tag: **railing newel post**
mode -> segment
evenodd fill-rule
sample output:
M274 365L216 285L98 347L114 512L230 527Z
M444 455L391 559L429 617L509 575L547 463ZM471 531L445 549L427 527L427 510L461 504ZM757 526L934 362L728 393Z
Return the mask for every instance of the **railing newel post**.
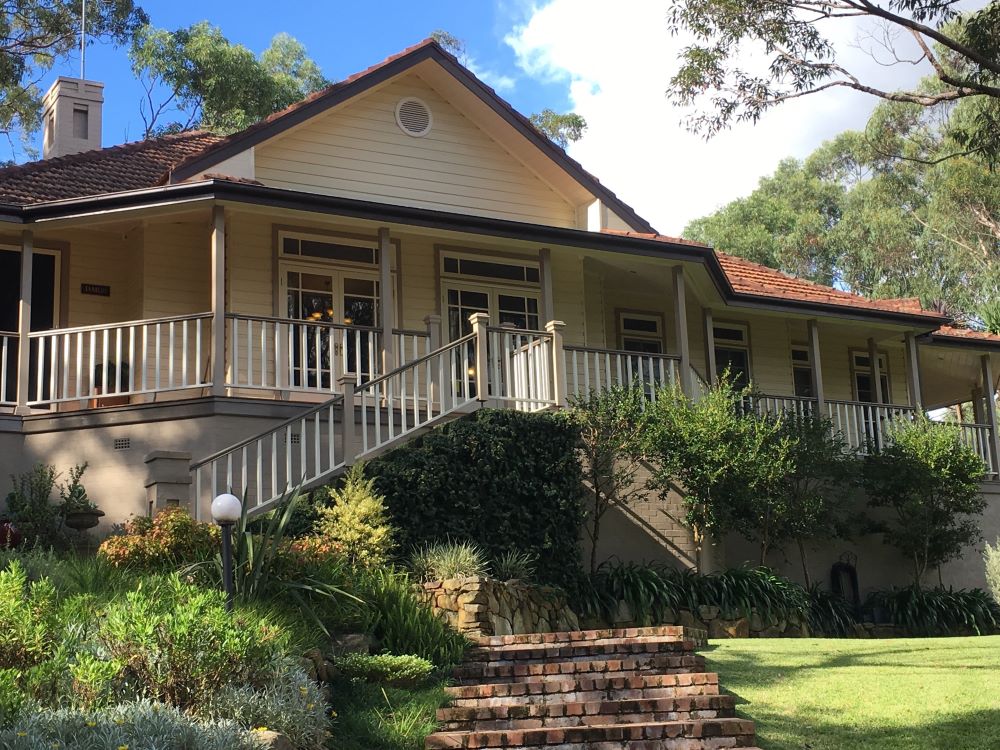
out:
M489 399L488 342L489 314L481 312L471 314L469 319L472 327L472 331L475 336L474 363L476 383L477 401L484 402Z
M564 348L564 336L563 332L566 326L564 321L553 320L546 323L545 329L552 337L552 399L557 407L565 409L568 405L568 386Z
M345 467L353 466L359 454L356 438L356 385L355 376L350 373L344 373L337 378L343 394L341 425L341 430L343 463ZM362 413L362 419L366 418L366 414Z

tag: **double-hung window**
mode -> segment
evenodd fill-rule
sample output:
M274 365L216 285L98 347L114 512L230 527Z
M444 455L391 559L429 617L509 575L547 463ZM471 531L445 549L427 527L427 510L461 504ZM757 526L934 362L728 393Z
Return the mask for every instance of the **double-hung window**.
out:
M743 388L749 385L751 381L751 375L748 328L743 324L716 323L713 328L714 348L716 371L716 376L720 377L727 373L733 385L738 388Z

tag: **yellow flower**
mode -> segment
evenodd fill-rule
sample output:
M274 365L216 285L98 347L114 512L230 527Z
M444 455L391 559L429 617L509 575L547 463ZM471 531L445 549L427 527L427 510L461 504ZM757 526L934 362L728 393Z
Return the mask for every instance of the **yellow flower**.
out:
M269 729L265 726L260 726L255 729L255 731L261 732L265 732Z
M129 746L127 744L123 744L118 746L117 750L129 750Z
M16 733L18 737L23 737L27 736L27 732L23 731L19 731Z
M313 703L308 703L306 706L307 710L312 710L315 706L315 704Z
M299 689L300 694L305 695L308 693L308 688L305 686L300 686Z
M96 726L96 722L94 721L87 721L86 724L86 726L92 728Z

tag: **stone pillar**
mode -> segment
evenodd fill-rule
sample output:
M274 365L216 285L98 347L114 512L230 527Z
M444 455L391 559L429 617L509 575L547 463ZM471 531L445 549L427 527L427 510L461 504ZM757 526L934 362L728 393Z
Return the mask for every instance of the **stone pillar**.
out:
M190 466L193 455L189 452L179 451L153 451L145 456L144 461L147 467L147 478L145 483L148 515L151 516L165 508L180 507L192 513L191 487L192 483Z

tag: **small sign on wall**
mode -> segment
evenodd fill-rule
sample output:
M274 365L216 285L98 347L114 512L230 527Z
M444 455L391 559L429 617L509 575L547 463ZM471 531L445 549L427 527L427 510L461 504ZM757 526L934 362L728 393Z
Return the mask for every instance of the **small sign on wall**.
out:
M111 297L111 289L110 285L106 285L87 283L81 283L81 294L107 297Z

